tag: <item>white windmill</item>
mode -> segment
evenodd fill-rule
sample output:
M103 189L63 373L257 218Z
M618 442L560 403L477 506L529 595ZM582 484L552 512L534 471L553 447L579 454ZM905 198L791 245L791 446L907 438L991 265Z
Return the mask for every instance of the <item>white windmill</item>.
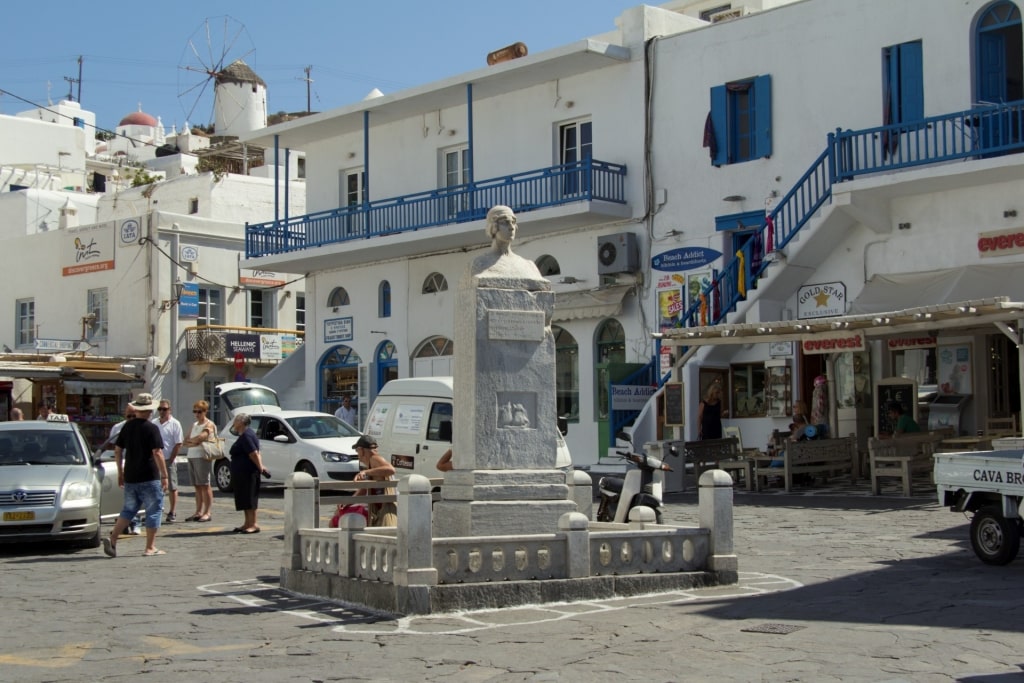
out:
M214 133L218 136L237 136L266 126L267 112L267 99L266 84L245 61L254 59L255 48L243 24L226 15L221 17L207 18L189 39L179 65L178 96L187 120L195 120L197 110L210 108ZM209 92L213 90L213 106L209 107Z

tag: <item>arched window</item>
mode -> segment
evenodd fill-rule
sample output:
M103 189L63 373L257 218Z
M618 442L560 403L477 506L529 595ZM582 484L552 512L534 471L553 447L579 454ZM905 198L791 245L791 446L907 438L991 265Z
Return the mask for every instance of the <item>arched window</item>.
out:
M448 290L448 284L446 278L441 274L437 272L432 272L424 281L422 291L423 294L435 293L446 291Z
M550 255L543 255L536 260L537 267L542 277L548 277L559 274L561 273L560 266L556 258Z
M574 337L562 327L552 326L556 350L556 397L557 413L559 417L564 417L570 422L579 422L579 353L578 344Z
M614 319L608 319L599 325L595 337L595 352L596 364L595 369L596 401L595 412L599 420L607 419L609 415L610 402L608 392L608 385L610 376L608 364L625 362L625 338L623 329L620 323Z
M377 370L377 382L376 389L378 390L386 384L390 380L398 378L398 362L396 345L388 339L379 344L376 352Z
M987 7L979 16L976 28L975 54L976 64L976 102L1005 103L1024 98L1024 58L1021 51L1022 35L1021 14L1017 5L1009 0L1001 0ZM982 130L981 135L996 135L996 130L990 132Z
M378 317L383 318L391 317L391 289L390 284L386 279L380 282L378 290Z
M344 287L338 286L332 290L328 298L327 306L331 308L350 305L350 300L348 292Z
M445 376L453 374L451 362L453 351L453 344L450 339L440 336L436 336L426 340L418 347L413 355L413 375L418 377Z
M623 329L620 323L614 319L608 319L601 324L597 331L596 338L596 357L598 363L619 362L625 362L625 338Z

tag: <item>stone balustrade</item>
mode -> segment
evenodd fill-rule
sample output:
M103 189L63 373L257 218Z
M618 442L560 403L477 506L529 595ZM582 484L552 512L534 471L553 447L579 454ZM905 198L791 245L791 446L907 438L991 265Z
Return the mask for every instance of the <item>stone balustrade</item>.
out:
M399 523L397 528L366 528L363 515L342 515L337 529L319 528L319 494L315 479L303 473L293 473L286 482L284 550L281 571L282 586L299 592L360 603L374 608L401 613L422 613L449 609L545 601L546 594L565 599L653 590L735 582L737 565L732 546L732 478L726 473L715 469L701 476L698 511L701 526L685 527L655 524L653 509L637 507L625 524L592 522L580 511L562 514L555 533L468 537L433 538L431 521L432 483L418 474L401 479L398 488ZM573 472L578 490L582 489L581 472Z

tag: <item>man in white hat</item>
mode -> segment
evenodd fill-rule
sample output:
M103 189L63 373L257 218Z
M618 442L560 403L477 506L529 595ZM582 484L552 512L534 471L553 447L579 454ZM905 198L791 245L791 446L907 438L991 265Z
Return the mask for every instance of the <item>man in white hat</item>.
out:
M117 557L117 538L128 526L130 521L141 508L145 511L146 545L143 556L163 555L165 551L155 548L155 536L160 525L164 493L168 486L168 474L163 454L163 440L159 428L149 420L157 405L151 394L143 393L130 403L135 412L135 418L126 422L117 438L115 452L119 484L124 490L124 504L109 538L102 538L105 553L110 557Z

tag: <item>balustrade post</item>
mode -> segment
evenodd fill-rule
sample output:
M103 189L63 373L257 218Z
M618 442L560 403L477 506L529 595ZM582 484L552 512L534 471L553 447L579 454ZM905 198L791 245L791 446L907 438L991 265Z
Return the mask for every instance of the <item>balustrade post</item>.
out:
M698 507L700 528L709 529L708 571L729 572L735 573L738 569L737 557L734 551L733 522L733 481L731 476L723 470L714 469L704 472L699 478L699 496Z
M562 515L558 522L558 528L560 532L564 532L566 537L566 548L567 578L583 578L591 576L591 563L589 529L589 521L586 516L578 512L570 512Z
M577 505L578 512L582 514L589 519L593 519L593 500L594 496L592 479L589 474L581 470L573 469L567 477L567 481L572 487L572 496Z
M432 503L431 482L423 475L411 475L401 479L398 486L398 502L397 553L393 575L397 611L406 614L424 614L430 612L430 586L438 585L438 573L433 564Z
M285 480L284 505L284 548L281 561L282 569L301 569L303 553L299 529L316 528L319 514L318 495L316 480L311 476L303 472L296 472L287 476Z
M365 531L366 527L366 517L360 514L350 513L342 515L339 521L338 555L337 562L338 571L341 576L350 578L356 576L358 572L357 561L357 554L354 547L354 536Z

